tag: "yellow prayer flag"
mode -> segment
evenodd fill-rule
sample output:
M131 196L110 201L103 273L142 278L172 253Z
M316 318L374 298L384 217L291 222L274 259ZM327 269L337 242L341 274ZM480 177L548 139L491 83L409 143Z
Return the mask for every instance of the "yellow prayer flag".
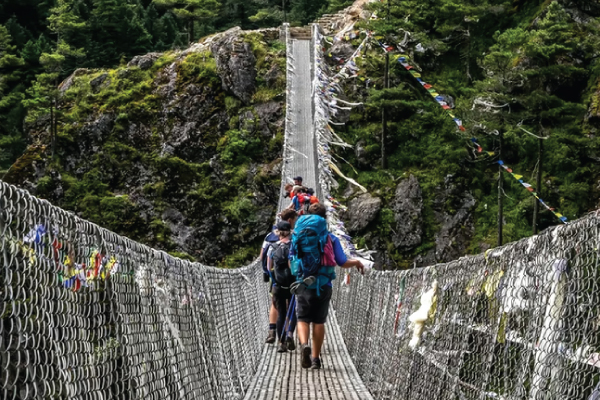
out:
M512 175L516 178L515 179L519 180L523 177L522 175L514 174Z

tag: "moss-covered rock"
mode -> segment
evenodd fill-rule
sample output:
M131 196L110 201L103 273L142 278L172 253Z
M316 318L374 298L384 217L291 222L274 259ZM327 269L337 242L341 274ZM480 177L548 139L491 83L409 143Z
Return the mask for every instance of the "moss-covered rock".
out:
M285 53L271 31L248 34L237 29L213 37L182 52L154 53L133 59L127 66L105 71L80 70L64 84L54 158L51 157L48 119L32 120L28 126L30 137L45 145L31 146L11 169L5 179L28 188L37 195L111 230L161 249L206 263L230 267L240 265L256 256L257 244L271 225L275 213L280 177L278 173L270 173L280 161L284 123L285 79L271 79L268 84L259 74L267 70L280 70L285 64ZM242 58L244 71L238 70L239 65L231 61ZM228 58L227 69L221 65L223 57ZM269 93L256 98L254 93Z

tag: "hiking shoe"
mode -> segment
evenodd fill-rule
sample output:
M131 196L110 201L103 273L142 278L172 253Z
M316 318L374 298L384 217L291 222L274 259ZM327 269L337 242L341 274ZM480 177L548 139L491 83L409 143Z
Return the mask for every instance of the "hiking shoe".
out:
M304 344L306 345L302 345L301 364L302 368L310 368L312 364L311 359L311 347L308 346L308 344Z
M285 344L286 344L288 350L292 351L296 349L296 345L295 344L294 339L295 338L287 336Z
M322 366L320 358L312 358L311 362L311 366L310 368L314 370L321 369Z
M267 336L266 343L271 344L275 343L276 339L276 330L270 329Z
M277 352L279 353L283 353L287 352L288 348L286 345L286 343L280 343Z

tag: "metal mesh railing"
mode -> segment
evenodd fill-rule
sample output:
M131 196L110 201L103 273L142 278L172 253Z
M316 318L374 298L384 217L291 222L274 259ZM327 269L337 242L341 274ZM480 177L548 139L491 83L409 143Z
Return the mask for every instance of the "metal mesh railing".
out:
M353 274L348 286L339 281L333 293L336 314L349 351L364 382L376 399L473 399L592 400L600 398L600 265L600 216L594 214L566 226L556 227L539 235L474 256L465 257L450 263L405 271L374 271L363 277Z
M266 330L268 300L260 266L253 264L238 270L221 270L177 259L112 233L51 205L0 181L0 316L0 398L7 399L67 398L72 399L240 399L259 364Z

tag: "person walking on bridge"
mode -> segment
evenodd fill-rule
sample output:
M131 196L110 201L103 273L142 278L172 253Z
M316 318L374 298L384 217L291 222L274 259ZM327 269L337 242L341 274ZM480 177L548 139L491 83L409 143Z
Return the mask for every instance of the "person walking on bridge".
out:
M297 301L298 337L301 347L301 364L302 368L320 369L322 365L320 356L325 334L325 324L328 314L332 291L332 281L335 277L335 265L345 268L355 267L364 274L364 265L358 260L349 260L344 253L338 238L327 231L326 216L326 207L321 203L314 203L309 208L309 214L298 218L290 247L290 255L292 271L297 277L297 281L291 287L291 292L295 294ZM308 345L311 323L313 327L312 347Z
M260 257L262 265L264 281L269 283L269 290L272 296L273 285L274 281L270 270L268 267L268 254L269 248L279 240L279 236L275 233L276 227L274 226L272 231L265 237L261 248ZM275 343L276 339L276 325L278 317L277 309L273 298L269 311L269 320L268 335L266 339L266 343L271 344ZM285 209L280 215L281 220L289 223L293 230L298 214L293 210Z
M289 255L290 237L292 228L290 223L285 221L280 221L276 226L276 231L280 240L269 248L269 267L274 281L272 290L273 302L277 310L278 317L276 323L277 335L279 339L279 345L278 352L286 352L289 350L295 350L295 344L293 338L293 334L296 323L296 318L295 313L291 313L286 329L286 320L288 313L292 298L290 291L291 284L295 282L295 277L292 275L289 264Z

